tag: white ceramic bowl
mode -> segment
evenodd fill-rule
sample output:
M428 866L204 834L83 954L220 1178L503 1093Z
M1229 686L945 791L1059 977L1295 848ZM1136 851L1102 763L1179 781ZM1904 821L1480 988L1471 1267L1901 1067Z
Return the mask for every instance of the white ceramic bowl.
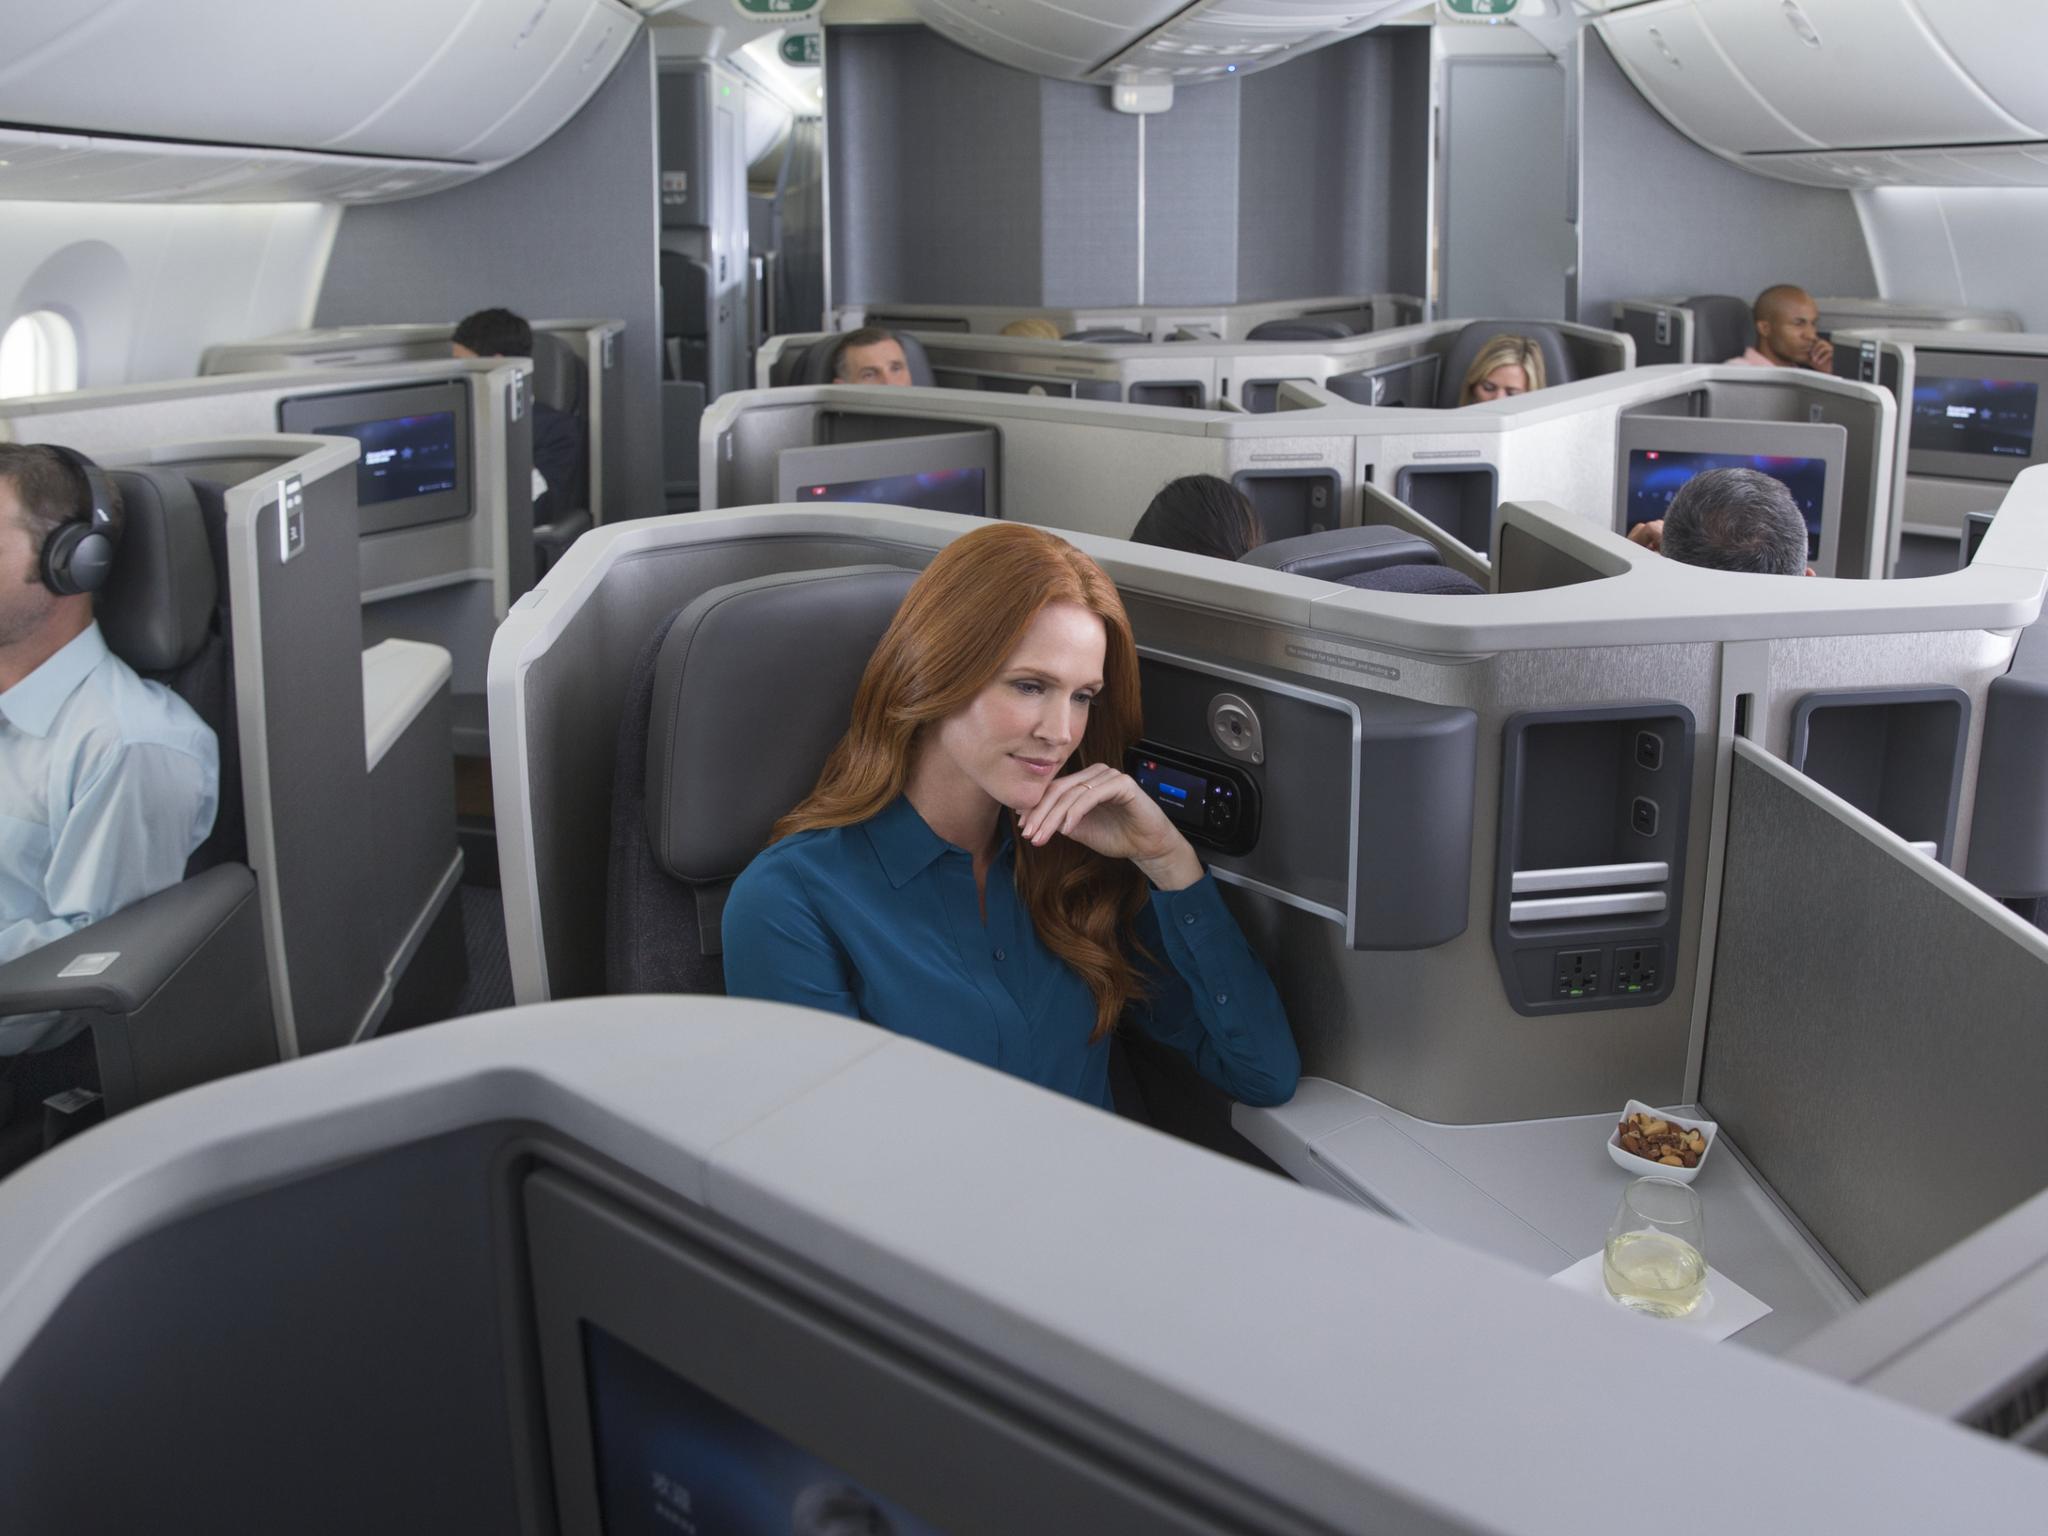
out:
M1685 1118L1632 1099L1621 1113L1613 1118L1607 1140L1608 1155L1617 1165L1633 1176L1650 1176L1663 1177L1689 1184L1697 1177L1712 1151L1717 1133L1717 1124L1709 1120ZM1697 1164L1693 1168L1675 1167L1626 1152L1619 1144L1620 1124L1636 1113L1648 1114L1683 1129L1697 1129L1702 1133L1705 1144Z

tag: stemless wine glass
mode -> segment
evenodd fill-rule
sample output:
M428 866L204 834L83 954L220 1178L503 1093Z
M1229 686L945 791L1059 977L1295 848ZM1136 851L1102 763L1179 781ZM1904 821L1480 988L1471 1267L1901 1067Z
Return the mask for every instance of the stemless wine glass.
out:
M1690 1186L1668 1178L1646 1177L1633 1180L1625 1190L1610 1228L1603 1257L1603 1276L1608 1292L1620 1303L1656 1317L1681 1318L1695 1310L1704 1295L1707 1275L1702 1212L1698 1196Z

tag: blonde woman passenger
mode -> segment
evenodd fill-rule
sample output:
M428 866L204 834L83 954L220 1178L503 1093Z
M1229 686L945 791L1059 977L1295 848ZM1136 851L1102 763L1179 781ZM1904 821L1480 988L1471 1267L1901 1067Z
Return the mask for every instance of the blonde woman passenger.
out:
M1542 354L1536 342L1528 337L1503 334L1490 341L1474 359L1461 384L1458 404L1462 406L1511 398L1546 386L1546 378Z

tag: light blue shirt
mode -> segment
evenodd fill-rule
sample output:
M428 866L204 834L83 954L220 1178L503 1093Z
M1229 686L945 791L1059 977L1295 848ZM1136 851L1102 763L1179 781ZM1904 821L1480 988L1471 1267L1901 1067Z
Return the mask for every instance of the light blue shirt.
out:
M6 963L183 880L186 863L213 826L218 800L219 766L216 736L183 700L162 685L144 680L110 651L94 623L0 697L0 963ZM0 1017L0 1056L57 1045L83 1025L62 1028L58 1014Z
M1014 888L1014 844L1005 815L1002 846L987 875L985 917L968 854L935 833L903 796L865 823L795 834L758 855L736 881L723 913L724 972L728 994L787 1002L862 1019L1106 1108L1110 1106L1107 1039L1092 1039L1097 1007L1084 978L1046 947ZM1208 874L1182 891L1153 891L1135 924L1142 992L1123 1022L1184 1054L1210 1083L1237 1100L1258 1106L1285 1102L1296 1088L1300 1062L1279 997Z

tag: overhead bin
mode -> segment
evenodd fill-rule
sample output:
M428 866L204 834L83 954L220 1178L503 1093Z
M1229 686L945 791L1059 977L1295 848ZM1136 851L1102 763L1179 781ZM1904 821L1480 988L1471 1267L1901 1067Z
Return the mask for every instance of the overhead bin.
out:
M1156 84L1192 83L1256 70L1371 28L1391 16L1413 10L1413 0L1213 0L1192 6L1179 0L1102 0L1085 8L1046 0L1007 0L1001 7L972 0L910 0L910 9L943 36L993 60L1037 74L1075 81L1135 80Z
M377 0L321 10L236 0L200 0L199 4L122 9L119 27L106 26L107 9L74 4L40 8L23 18L0 70L10 129L0 162L0 197L222 199L307 197L360 202L414 195L493 168L534 148L576 113L609 73L641 23L634 11L612 0ZM221 173L194 186L193 160L219 159ZM231 82L229 89L193 89L194 78Z
M1832 186L2048 184L2048 83L2034 66L2048 42L2048 17L2038 7L1916 4L1911 0L1655 0L1607 8L1596 24L1601 36L1635 85L1674 125L1704 146L1763 174L1799 182Z

